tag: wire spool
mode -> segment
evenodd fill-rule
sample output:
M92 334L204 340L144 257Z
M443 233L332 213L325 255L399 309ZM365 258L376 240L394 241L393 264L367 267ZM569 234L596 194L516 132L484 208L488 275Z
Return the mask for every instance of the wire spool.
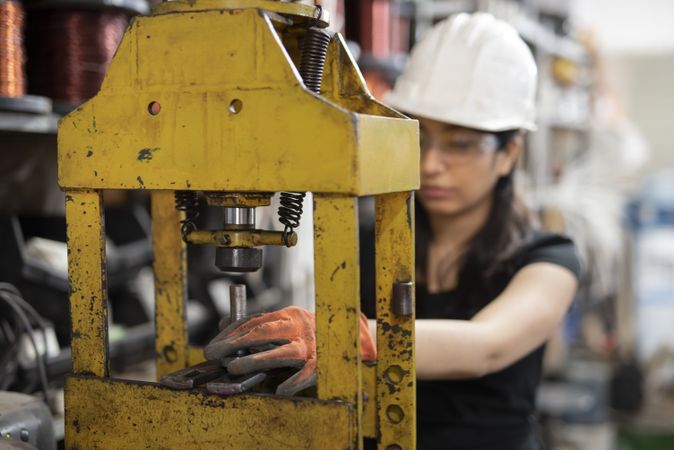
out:
M26 96L26 83L24 69L25 55L23 41L23 34L25 15L23 6L18 0L0 0L0 110L36 113L46 113L51 111L51 103L45 98Z
M95 95L99 90L105 74L114 54L131 19L135 15L149 12L146 0L43 0L29 5L26 31L28 87L29 92L49 97L53 100L55 111L65 114Z
M18 1L0 1L0 95L4 97L19 97L25 95L25 79L23 71L24 55L22 34L24 21L24 12L23 7Z

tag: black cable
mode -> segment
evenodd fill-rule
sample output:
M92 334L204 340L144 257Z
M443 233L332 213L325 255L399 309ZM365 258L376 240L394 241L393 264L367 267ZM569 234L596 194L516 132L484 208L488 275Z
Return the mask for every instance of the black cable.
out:
M16 301L31 315L38 325L42 335L44 350L43 354L41 355L45 366L47 365L48 351L48 345L47 330L48 326L40 314L26 301L25 301L16 287L8 283L0 282L0 291L6 291L13 295Z
M39 313L24 299L16 288L12 285L4 282L0 282L0 291L5 291L12 295L17 303L25 309L29 313L39 326L40 330L44 331L48 328L47 324ZM46 333L45 335L45 340L46 338ZM45 341L46 346L46 340Z
M0 391L6 390L14 381L16 370L16 363L15 359L18 352L18 344L15 340L7 348L5 354L0 357L0 368L3 372L0 376Z
M13 336L6 320L0 320L0 349L4 348L8 345L10 345L13 339Z
M43 358L46 366L47 359L48 341L46 330L47 331L48 326L40 314L26 301L25 301L16 287L8 283L0 282L0 292L5 291L11 295L14 300L30 314L37 324L42 334L44 349Z
M47 381L45 360L41 356L34 337L34 330L26 314L21 307L19 302L14 298L18 298L22 302L26 303L22 298L14 294L15 290L13 289L2 289L0 292L0 299L4 300L12 309L18 318L22 323L24 329L27 333L35 352L36 361L38 366L38 371L45 402L48 402L48 385Z
M16 373L16 365L14 360L16 353L16 337L17 333L13 326L17 324L12 324L7 320L2 320L0 323L0 336L3 340L0 344L0 349L2 349L3 353L0 357L0 390L6 390L8 386L14 382Z
M12 295L5 292L0 291L0 299L3 299L11 307L22 324L24 329L35 352L35 359L38 369L39 379L43 393L45 402L48 400L48 388L46 372L46 365L43 356L40 352L34 337L35 331L27 315L15 301Z
M19 322L19 326L17 326L16 343L17 350L14 354L18 353L18 348L20 345L20 339L22 335L27 334L35 352L38 367L41 359L39 359L39 352L34 337L34 331L26 314L21 308L10 293L4 292L0 292L0 299L4 300L7 305L14 311L15 319ZM44 383L43 385L43 391L44 389Z

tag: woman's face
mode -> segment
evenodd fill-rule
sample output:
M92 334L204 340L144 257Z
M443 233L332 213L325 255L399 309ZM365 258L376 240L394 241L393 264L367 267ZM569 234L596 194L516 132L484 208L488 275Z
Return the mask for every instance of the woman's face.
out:
M421 187L417 195L427 212L432 215L452 216L461 214L489 201L495 185L500 177L508 175L519 153L520 143L519 139L514 140L506 149L499 151L497 137L492 134L419 117L420 129L421 165Z

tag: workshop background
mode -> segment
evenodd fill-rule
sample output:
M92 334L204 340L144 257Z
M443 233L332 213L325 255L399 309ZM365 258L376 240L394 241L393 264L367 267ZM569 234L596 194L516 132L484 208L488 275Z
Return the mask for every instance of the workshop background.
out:
M332 13L331 30L343 32L373 94L380 99L402 72L410 49L435 22L459 11L487 11L515 26L534 52L539 68L539 130L529 135L520 182L526 199L546 228L565 232L576 240L585 266L583 285L574 306L546 353L546 376L538 397L547 448L555 450L653 450L674 448L674 125L674 2L667 0L435 0L323 0L321 5ZM134 15L147 14L152 5L143 0L0 0L0 361L0 432L12 417L2 411L12 403L10 391L47 396L51 419L39 401L26 407L40 417L41 448L56 448L48 442L63 441L63 379L70 369L68 285L63 192L57 186L56 133L58 119L96 94L124 30ZM136 191L106 191L104 201L110 311L110 354L114 376L139 380L154 380L154 294L148 197ZM213 266L213 248L189 248L189 337L193 344L203 344L214 334L220 317L229 314L228 285L239 282L248 286L250 311L271 310L292 304L313 308L311 196L307 197L298 246L292 249L268 248L263 271L235 277L221 273ZM374 220L372 202L365 198L360 205L361 232L368 233ZM204 203L198 219L201 228L222 219ZM279 229L273 213L261 212L257 223Z

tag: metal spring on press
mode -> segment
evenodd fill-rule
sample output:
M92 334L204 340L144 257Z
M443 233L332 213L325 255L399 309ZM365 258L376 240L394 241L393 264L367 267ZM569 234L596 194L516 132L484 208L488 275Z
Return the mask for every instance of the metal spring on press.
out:
M24 58L25 60L22 35L24 20L24 13L22 5L16 1L8 0L10 1L0 1L0 96L7 97L20 97L26 94L26 84L23 70Z
M330 37L326 32L318 28L309 28L303 38L302 44L301 61L299 71L307 88L316 94L320 94L321 87L325 63Z
M278 210L279 220L285 227L283 237L285 245L289 247L288 236L293 230L295 228L299 226L300 221L303 210L303 201L306 195L305 193L300 193L282 192L280 195L280 205Z
M185 242L187 239L187 235L192 231L196 230L196 225L194 222L199 216L198 205L199 207L198 194L194 191L175 191L175 206L177 210L185 213L185 218L180 221L182 238Z
M302 43L301 61L299 71L307 88L313 92L320 95L322 81L326 57L329 44L331 38L326 32L318 28L309 28L305 34ZM284 192L280 194L280 206L278 212L280 222L285 226L283 239L284 238L285 245L289 247L288 238L293 229L299 226L300 221L303 210L303 201L306 195L305 193L298 193Z

